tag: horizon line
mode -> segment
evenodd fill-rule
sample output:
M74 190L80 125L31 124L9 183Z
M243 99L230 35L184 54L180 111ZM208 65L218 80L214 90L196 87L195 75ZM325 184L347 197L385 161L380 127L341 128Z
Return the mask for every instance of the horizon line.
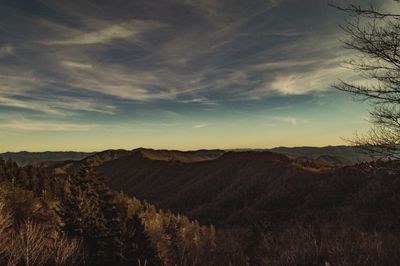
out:
M13 151L0 151L0 154L11 153L25 153L23 152L32 153L66 153L70 152L81 153L97 153L105 151L114 150L120 150L131 151L140 149L144 149L160 151L181 151L186 152L206 150L219 150L224 151L247 150L268 150L280 148L317 148L340 147L353 147L355 146L340 144L342 145L332 145L312 146L308 145L300 146L276 146L269 148L212 148L190 149L175 149L159 148L137 147L132 149L126 148L111 148L100 150L87 151L77 150L54 150L32 151L25 150Z

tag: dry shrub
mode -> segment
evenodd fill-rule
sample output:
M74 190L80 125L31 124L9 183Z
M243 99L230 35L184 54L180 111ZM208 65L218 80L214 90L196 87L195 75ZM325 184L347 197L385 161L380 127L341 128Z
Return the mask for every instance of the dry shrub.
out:
M32 221L28 220L19 227L19 229L14 232L12 236L11 242L9 246L9 254L13 261L22 262L23 264L28 266L33 265L44 265L48 260L50 256L49 251L48 253L46 242L48 241L47 237L48 233L44 226L37 224L33 223Z
M59 234L44 224L39 224L29 220L28 220L18 227L9 226L0 233L1 240L0 247L0 264L9 266L20 265L32 266L35 265L55 265L59 266L70 265L75 265L79 264L79 253L81 245L78 240L71 240ZM0 226L5 227L2 225L11 225L13 224L4 222L4 214L0 213Z
M0 202L0 255L0 264L2 263L8 265L9 265L7 258L8 256L9 238L10 240L9 233L10 229L12 226L12 217L11 213L6 210L4 202Z
M3 235L12 225L12 214L8 211L6 210L5 205L3 202L0 202L0 235Z
M81 246L81 242L75 239L69 239L66 237L62 235L57 235L53 241L51 248L52 250L52 261L53 259L55 265L60 265L58 266L67 265L77 265L79 262L79 256L78 256Z

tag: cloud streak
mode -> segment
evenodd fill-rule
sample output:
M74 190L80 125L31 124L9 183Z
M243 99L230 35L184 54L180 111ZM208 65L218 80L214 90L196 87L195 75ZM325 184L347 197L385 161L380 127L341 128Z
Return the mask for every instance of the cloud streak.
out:
M106 25L102 28L93 31L76 34L66 39L62 40L47 41L43 44L50 45L83 45L102 44L106 44L114 40L125 39L138 38L140 34L162 27L162 24L154 21L131 20L125 23L114 25Z
M21 65L13 66L14 73L3 75L3 90L30 91L41 91L50 86L61 91L70 90L107 95L115 98L142 102L157 101L176 101L190 103L222 103L226 101L256 100L266 98L274 94L293 95L306 94L325 90L331 80L326 76L338 71L337 66L327 66L323 62L337 56L333 53L340 47L340 42L323 43L327 38L332 39L332 34L322 34L317 48L312 46L309 35L318 34L319 28L310 30L302 18L295 18L292 24L282 19L291 16L291 7L299 5L290 1L257 1L245 8L242 3L232 4L228 1L201 1L177 2L173 5L167 2L159 2L153 5L163 8L165 12L156 11L150 16L144 17L127 3L125 11L134 10L130 15L119 9L118 14L111 8L99 17L86 9L78 10L76 6L66 4L58 6L53 3L44 2L55 9L61 9L65 14L79 19L80 27L70 25L69 20L55 20L43 17L30 20L48 30L46 35L40 38L46 40L39 42L50 48L44 48L36 42L32 43L31 52L39 54L43 62L30 55L21 55L32 73L26 79L14 74L24 71ZM178 7L190 6L192 15L177 14L178 21L172 21L168 12ZM319 8L328 8L327 6L316 5L314 12L320 12ZM282 24L271 25L273 19L281 21ZM134 8L145 7L146 3L140 3ZM318 56L310 54L312 51L319 52ZM314 70L322 66L323 70Z
M349 55L342 51L339 39L343 36L337 26L341 21L336 11L326 5L326 1L264 0L245 1L211 0L188 1L183 0L123 1L118 5L105 1L100 4L94 1L56 1L44 0L36 5L28 6L12 1L0 3L0 15L4 20L0 28L0 109L12 114L24 115L25 119L10 120L5 124L16 129L25 122L30 129L45 128L47 118L60 119L60 126L49 126L49 130L63 129L71 130L75 127L68 121L72 117L91 124L95 121L122 121L143 119L148 116L163 117L164 113L195 115L190 112L223 112L233 106L238 110L246 110L249 105L267 102L278 97L291 101L297 101L302 96L310 98L328 93L330 86L339 77L347 77L351 75L339 64ZM194 124L191 128L201 128L214 123L198 118L205 123ZM302 123L288 115L287 124Z
M6 129L28 131L87 131L92 130L100 126L97 124L87 124L67 123L52 121L40 121L28 119L22 116L11 118L7 119L0 124L0 129Z
M14 46L10 45L3 45L5 46L0 46L0 58L6 57L14 54L15 50Z

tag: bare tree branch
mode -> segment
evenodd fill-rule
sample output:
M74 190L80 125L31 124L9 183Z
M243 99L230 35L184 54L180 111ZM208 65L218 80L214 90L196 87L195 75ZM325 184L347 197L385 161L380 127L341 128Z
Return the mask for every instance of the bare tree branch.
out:
M357 136L350 142L375 158L393 158L400 159L400 14L387 13L381 12L372 6L365 8L353 5L342 7L330 5L337 9L348 14L349 18L341 27L348 37L344 42L344 47L356 52L357 56L347 61L347 66L360 75L364 82L345 81L341 80L332 87L348 93L363 101L370 103L373 107L370 121L374 127L368 133L362 136Z

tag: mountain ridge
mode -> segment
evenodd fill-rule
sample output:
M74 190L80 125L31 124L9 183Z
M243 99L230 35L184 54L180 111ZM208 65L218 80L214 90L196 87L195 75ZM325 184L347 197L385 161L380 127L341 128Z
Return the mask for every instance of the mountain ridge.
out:
M78 161L92 157L93 163L97 163L114 158L119 157L118 153L127 154L130 152L139 151L143 153L151 159L158 160L174 160L190 162L195 161L208 160L217 158L226 152L236 152L251 151L255 152L266 151L270 151L285 154L292 158L298 159L301 161L314 161L320 164L324 164L328 166L343 166L370 160L369 157L359 152L355 147L341 145L337 146L314 147L310 146L296 147L279 147L268 149L203 149L188 151L162 149L160 150L148 148L136 148L131 150L119 149L110 149L98 152L53 151L37 152L28 152L28 151L0 153L0 158L11 159L20 165L39 164L49 162L74 161ZM104 157L111 156L109 159Z

